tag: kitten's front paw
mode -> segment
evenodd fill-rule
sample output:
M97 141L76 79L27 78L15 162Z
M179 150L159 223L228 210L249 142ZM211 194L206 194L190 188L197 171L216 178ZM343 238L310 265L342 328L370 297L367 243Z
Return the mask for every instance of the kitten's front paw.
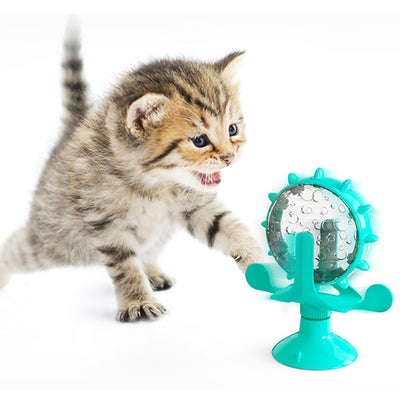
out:
M137 320L145 318L146 319L154 319L166 312L166 308L162 305L151 299L147 299L140 301L135 301L130 303L126 306L119 309L117 315L117 319L122 322L128 322Z
M159 273L161 274L153 275L149 275L148 278L151 286L154 291L159 291L168 289L172 287L175 282L174 279L163 273Z

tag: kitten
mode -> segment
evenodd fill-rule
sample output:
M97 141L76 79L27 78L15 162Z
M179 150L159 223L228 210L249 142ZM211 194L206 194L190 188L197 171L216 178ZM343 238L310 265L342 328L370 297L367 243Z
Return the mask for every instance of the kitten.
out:
M75 34L66 39L63 67L66 116L62 135L44 169L35 192L28 223L5 242L0 253L0 279L5 283L7 276L14 272L44 269L53 266L104 263L114 284L118 303L117 320L124 321L157 317L167 310L153 298L152 291L168 289L174 281L158 267L158 255L176 227L183 226L196 238L232 257L243 271L250 263L263 261L263 254L245 226L217 200L216 191L221 179L221 170L236 160L245 142L245 128L239 100L239 86L234 81L234 69L243 52L235 52L214 63L208 63L178 59L167 59L155 61L128 72L97 106L89 108L86 96L86 85L82 77L82 61L79 54L79 40Z

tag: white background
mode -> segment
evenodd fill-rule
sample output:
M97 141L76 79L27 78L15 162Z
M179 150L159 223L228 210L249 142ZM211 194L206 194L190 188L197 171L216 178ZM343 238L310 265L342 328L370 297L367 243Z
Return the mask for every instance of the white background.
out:
M380 238L368 257L372 271L355 273L352 285L361 291L370 283L385 283L392 289L395 299L392 309L384 314L353 312L332 316L333 329L356 346L360 356L354 364L341 370L322 372L301 371L282 366L273 359L270 353L274 343L298 329L298 305L272 302L263 294L249 288L233 261L200 245L183 232L177 234L160 259L166 271L177 279L176 287L155 295L170 311L158 321L123 324L115 322L116 303L111 282L103 268L69 268L15 277L0 293L0 389L31 389L72 390L189 390L192 397L198 390L242 390L241 397L251 390L259 390L264 397L292 392L327 398L337 394L400 393L398 330L399 319L398 209L400 78L400 16L347 16L334 15L262 16L149 16L127 15L81 17L85 69L94 101L112 83L117 74L141 62L163 56L184 56L213 61L233 50L246 49L247 55L241 73L243 103L247 125L248 145L242 160L224 172L220 196L245 221L266 249L264 232L259 223L264 219L269 205L267 194L285 186L288 172L311 175L317 167L324 167L327 175L340 179L352 178L356 187L375 208L375 229ZM0 240L4 239L26 220L33 190L47 155L57 138L61 114L60 71L61 47L66 17L0 17L0 108L1 112L0 157L1 194L0 199Z

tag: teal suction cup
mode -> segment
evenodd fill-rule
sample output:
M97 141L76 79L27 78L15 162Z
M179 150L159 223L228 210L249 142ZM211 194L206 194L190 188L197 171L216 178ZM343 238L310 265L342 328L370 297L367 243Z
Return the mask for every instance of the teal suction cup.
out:
M391 291L385 286L378 284L370 286L363 297L350 286L347 278L356 268L366 271L369 267L365 259L370 244L377 241L378 237L372 233L368 213L372 206L363 203L359 196L352 190L350 179L343 182L330 178L326 178L323 170L318 168L313 177L301 179L296 174L289 174L289 185L279 193L273 193L268 196L272 202L266 219L262 224L265 228L270 251L277 264L285 270L291 283L285 287L279 288L272 283L273 266L265 264L252 264L247 268L246 279L250 286L256 289L272 293L271 299L284 302L296 302L300 304L301 319L299 332L289 336L276 344L272 351L274 358L283 364L297 368L311 370L323 370L339 368L350 364L357 359L357 351L348 341L333 333L331 326L331 317L332 311L344 313L356 309L378 312L384 312L390 308L393 300ZM339 294L331 294L324 290L326 285L331 285Z

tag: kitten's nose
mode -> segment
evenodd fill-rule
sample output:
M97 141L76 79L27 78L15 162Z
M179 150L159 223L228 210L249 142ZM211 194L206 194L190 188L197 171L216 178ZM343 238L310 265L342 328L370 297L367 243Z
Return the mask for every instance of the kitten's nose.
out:
M234 156L234 153L228 153L219 156L221 161L222 161L227 165L225 166L229 166L233 160Z

